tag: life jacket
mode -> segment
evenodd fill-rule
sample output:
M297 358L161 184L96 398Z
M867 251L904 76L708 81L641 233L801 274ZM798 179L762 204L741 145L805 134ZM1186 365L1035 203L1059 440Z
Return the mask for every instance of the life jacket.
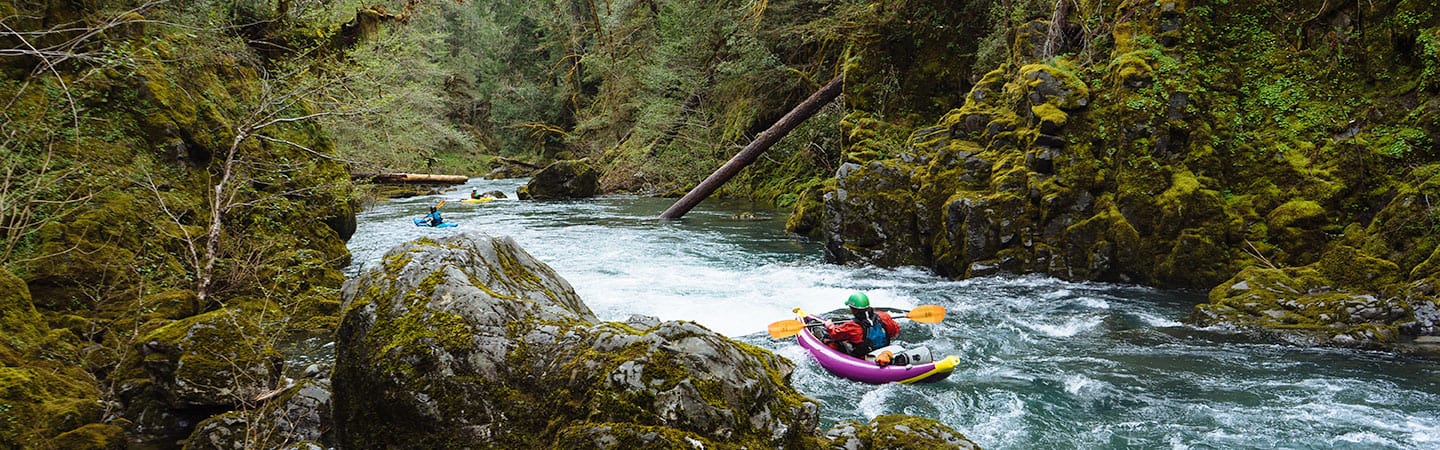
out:
M889 345L889 337L884 325L879 316L872 311L867 313L868 317L869 326L864 328L864 336L865 342L870 349L878 349Z

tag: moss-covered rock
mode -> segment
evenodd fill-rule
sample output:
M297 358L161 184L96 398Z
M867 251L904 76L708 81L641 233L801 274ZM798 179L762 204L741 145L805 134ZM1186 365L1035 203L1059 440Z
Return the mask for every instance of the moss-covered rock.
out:
M276 387L281 369L281 358L271 344L284 329L265 323L265 316L275 317L279 311L256 308L226 308L175 321L144 336L137 345L136 351L141 355L146 372L155 383L154 387L173 410L231 406L248 402Z
M517 189L517 197L522 200L549 200L586 198L595 196L599 191L599 172L586 160L566 160L553 163L535 174L527 184Z
M54 437L100 420L102 408L98 389L93 385L90 377L74 365L59 361L48 361L37 358L25 362L21 367L0 366L0 419L0 445L16 448L43 448Z
M916 255L909 250L922 247L926 239L920 233L915 212L917 201L911 181L911 174L916 170L913 166L896 161L873 162L862 166L851 164L843 165L837 174L837 185L835 191L824 195L827 260L838 263L856 262L880 264L888 266L921 265L926 261L923 255Z
M29 289L25 282L0 266L0 363L7 365L19 365L18 357L26 351L38 345L40 339L48 330L32 301Z
M50 442L57 448L81 450L119 450L128 448L128 442L121 427L109 424L91 423L61 434Z
M25 283L0 267L0 446L19 448L41 448L53 445L51 439L100 419L101 407L99 391L93 383L93 377L81 367L78 336L67 329L50 329L32 303L29 289ZM105 448L90 446L60 446L64 448Z

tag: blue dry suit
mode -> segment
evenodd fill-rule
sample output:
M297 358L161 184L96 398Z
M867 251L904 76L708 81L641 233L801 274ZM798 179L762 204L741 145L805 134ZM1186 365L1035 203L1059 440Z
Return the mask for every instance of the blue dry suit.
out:
M431 212L425 216L425 220L431 227L437 226L444 222L440 212L437 210Z

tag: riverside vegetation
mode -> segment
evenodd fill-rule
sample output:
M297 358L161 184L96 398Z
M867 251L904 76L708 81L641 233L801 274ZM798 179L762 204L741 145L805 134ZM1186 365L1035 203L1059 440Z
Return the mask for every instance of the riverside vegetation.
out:
M0 2L0 174L0 445L30 448L269 446L329 440L314 410L331 395L309 380L286 388L280 345L288 334L340 329L346 247L364 191L347 180L350 169L485 173L494 157L538 163L585 158L604 192L675 195L692 186L824 81L844 74L843 99L822 110L719 192L795 209L789 228L824 241L833 262L925 266L952 277L1037 272L1063 278L1211 289L1209 303L1197 307L1194 322L1265 330L1299 342L1389 348L1438 333L1440 159L1440 18L1431 2L1019 0L992 2L925 0L406 1L288 0L263 1L25 0ZM822 445L810 437L786 437L788 445Z

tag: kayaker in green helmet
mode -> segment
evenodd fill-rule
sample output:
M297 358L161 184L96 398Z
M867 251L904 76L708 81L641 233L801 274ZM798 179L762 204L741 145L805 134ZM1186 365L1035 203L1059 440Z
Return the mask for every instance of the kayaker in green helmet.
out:
M867 295L862 292L855 292L845 302L852 314L853 320L838 324L826 323L825 328L831 347L858 358L863 358L874 349L878 349L889 345L891 340L899 334L899 325L887 312L876 311L871 306Z

